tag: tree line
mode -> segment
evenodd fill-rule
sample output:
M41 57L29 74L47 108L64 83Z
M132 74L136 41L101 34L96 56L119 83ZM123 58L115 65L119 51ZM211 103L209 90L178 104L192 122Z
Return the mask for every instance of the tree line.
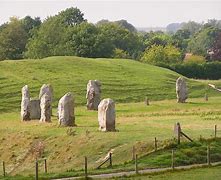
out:
M84 18L84 14L77 8L71 7L58 13L57 15L49 17L43 21L38 17L34 18L27 16L22 19L12 17L9 22L5 23L0 26L0 60L11 59L20 59L24 58L33 59L38 59L50 56L76 56L98 58L127 58L141 61L142 62L162 66L166 66L188 62L197 63L203 63L217 61L221 61L221 21L217 20L209 20L205 23L198 23L191 21L179 24L170 24L167 29L172 31L164 32L160 31L154 32L140 32L131 24L124 20L112 22L103 19L95 24L90 23Z

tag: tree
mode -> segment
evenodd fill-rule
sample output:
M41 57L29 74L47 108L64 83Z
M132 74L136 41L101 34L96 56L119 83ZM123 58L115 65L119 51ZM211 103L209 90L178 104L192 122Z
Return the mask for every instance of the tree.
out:
M221 31L220 29L216 36L213 44L211 49L213 53L211 59L213 60L217 60L221 61Z
M190 42L188 44L188 50L196 55L200 55L206 57L207 55L207 51L212 48L214 42L218 32L220 30L214 27L208 26L210 27L205 27L198 32L195 36L191 38Z
M146 47L147 48L152 46L153 45L158 45L165 46L169 44L171 44L172 40L170 35L166 34L161 31L157 32L150 32L146 34L145 33L144 39L144 43Z
M33 35L29 40L26 47L27 51L26 50L25 56L28 58L42 58L50 56L61 55L59 56L66 55L72 55L74 54L71 49L68 42L71 38L70 27L65 25L61 23L61 20L58 15L53 17L50 17L46 20L45 20L37 31L36 32L35 30Z
M0 60L9 59L19 59L23 58L23 54L25 49L25 44L26 46L28 36L21 22L19 19L12 17L14 18L10 18L10 22L0 31Z
M186 52L186 48L187 48L190 36L191 35L189 30L185 29L181 29L177 31L172 37L172 44L178 48L179 48L184 52Z
M73 33L72 29L76 26L85 21L83 17L83 13L81 13L79 9L75 8L69 8L63 11L62 11L57 15L50 17L43 22L38 30L34 32L33 36L29 41L26 47L27 49L26 54L25 52L26 57L31 58L42 58L50 56L67 55L75 55L75 52L72 46L71 42Z
M61 21L65 24L69 26L74 26L79 24L87 20L84 19L84 14L77 8L70 7L72 8L68 8L65 10L60 12L58 15L61 19Z
M186 30L188 30L189 31L191 35L193 35L199 31L202 27L202 24L192 21L190 21L186 23L182 23L181 25L181 29Z
M181 52L175 47L171 45L164 46L160 45L154 45L150 47L152 48L146 49L146 50L143 55L141 59L142 62L145 62L150 64L159 65L164 65L162 64L168 65L176 63L181 62Z
M27 16L21 20L22 23L26 32L30 35L31 35L31 30L34 28L39 28L41 24L41 22L40 17L35 17L34 20L31 16Z
M125 20L118 20L120 21L115 21L115 23L119 25L119 26L124 28L130 31L131 32L137 32L136 28L131 24L129 23Z
M96 58L101 57L111 57L113 53L114 47L112 43L109 39L109 37L104 35L99 28L92 24L85 22L73 28L72 34L72 38L70 43L76 56L88 57L92 57Z
M115 48L120 49L126 52L131 58L135 59L139 56L139 52L143 51L143 43L141 37L136 33L131 32L128 30L124 28L123 28L115 23L107 23L99 25L98 26L98 27L101 31L102 34L107 37L110 41L110 43L113 43L115 47Z

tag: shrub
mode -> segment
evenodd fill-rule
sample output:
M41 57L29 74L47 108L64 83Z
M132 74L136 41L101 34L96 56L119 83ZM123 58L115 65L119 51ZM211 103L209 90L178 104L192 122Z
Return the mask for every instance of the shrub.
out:
M202 64L194 63L188 63L178 64L174 64L169 67L170 69L176 71L176 72L181 74L189 78L204 79L212 79L214 80L221 79L221 70L220 72L221 66L221 62L211 62L209 63L200 63Z

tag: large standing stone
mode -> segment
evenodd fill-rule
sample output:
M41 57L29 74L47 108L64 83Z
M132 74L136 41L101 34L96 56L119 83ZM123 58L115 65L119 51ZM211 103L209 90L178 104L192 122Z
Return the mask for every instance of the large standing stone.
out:
M39 98L41 102L41 98L42 98L44 94L48 94L47 95L49 99L51 105L52 104L53 94L53 89L51 85L49 84L43 84L41 88L40 89ZM52 114L52 106L49 107L51 108L50 110L51 116Z
M51 122L51 97L46 93L41 97L40 101L41 115L40 122Z
M22 94L21 109L21 120L24 121L29 121L30 119L30 95L29 90L27 85L25 85L22 89Z
M176 86L177 102L180 103L184 103L185 101L188 97L187 87L186 84L185 80L181 77L179 77L176 82Z
M102 131L115 131L115 104L113 100L111 99L103 99L100 103L98 107L98 115L99 129Z
M41 116L40 101L39 99L31 99L30 102L30 118L33 119L38 119L39 120Z
M87 102L87 109L90 110L97 110L98 108L99 102L100 104L101 90L101 85L100 81L96 80L89 80L88 84L87 85L87 92L86 96Z
M63 96L59 101L58 106L58 114L59 124L62 126L74 126L75 124L74 106L74 99L71 93L69 92Z

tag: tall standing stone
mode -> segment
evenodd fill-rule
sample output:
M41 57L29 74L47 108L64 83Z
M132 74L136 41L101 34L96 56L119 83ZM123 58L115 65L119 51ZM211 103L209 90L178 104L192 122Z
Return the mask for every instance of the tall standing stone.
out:
M74 126L75 124L74 106L74 99L71 93L69 92L63 96L59 101L58 106L58 114L59 124L62 126Z
M46 93L41 97L40 101L41 115L40 122L51 122L51 97Z
M87 102L87 109L90 110L98 110L98 106L100 102L101 94L101 85L100 81L96 80L89 80L88 84L87 85L87 92L86 96Z
M177 102L180 103L184 103L188 97L187 86L185 80L181 77L179 77L176 82L176 86Z
M40 89L39 98L41 102L41 98L42 98L44 94L47 94L48 97L47 98L49 99L51 105L52 103L53 95L53 89L51 85L49 84L43 84L41 88ZM50 107L50 109L51 107L50 112L52 116L52 105Z
M100 103L98 107L98 115L99 129L102 131L115 131L115 104L113 100L108 98L109 99L103 99Z
M30 96L29 89L27 85L25 85L22 89L22 94L21 109L21 120L24 121L29 121L30 119Z
M39 120L41 116L40 101L39 99L31 99L30 102L30 118L33 119L38 119Z

